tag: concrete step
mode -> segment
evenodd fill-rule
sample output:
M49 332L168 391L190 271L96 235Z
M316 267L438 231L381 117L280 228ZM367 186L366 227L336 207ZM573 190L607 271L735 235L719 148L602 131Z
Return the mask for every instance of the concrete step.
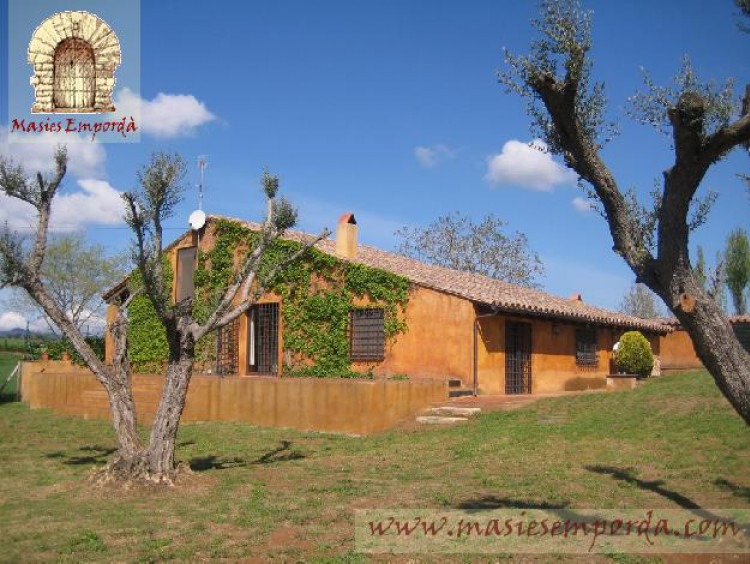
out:
M469 417L476 415L482 412L481 408L473 407L436 406L427 410L427 414L431 415L444 416Z
M462 388L449 388L449 397L453 398L456 397L472 396L474 392L470 389Z
M415 421L420 424L446 425L450 425L462 423L467 422L469 418L463 417L451 417L447 416L427 415L422 416L418 416Z

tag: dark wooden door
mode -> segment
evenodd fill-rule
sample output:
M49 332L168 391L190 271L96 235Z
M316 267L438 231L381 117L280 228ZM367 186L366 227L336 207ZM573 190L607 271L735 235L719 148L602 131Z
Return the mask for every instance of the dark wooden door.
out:
M55 50L54 61L54 108L77 109L90 109L94 107L96 78L94 51L86 41L74 38L70 38L61 42Z
M530 323L507 321L505 328L505 363L506 367L505 376L505 394L516 394L531 393L532 388L531 355L532 327Z
M248 371L252 373L271 375L276 375L278 371L279 343L278 333L279 325L279 304L275 303L255 305L249 312L248 327Z

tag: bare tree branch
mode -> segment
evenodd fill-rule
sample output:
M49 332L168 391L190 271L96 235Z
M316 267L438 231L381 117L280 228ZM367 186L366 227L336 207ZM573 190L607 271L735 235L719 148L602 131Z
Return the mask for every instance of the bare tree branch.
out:
M215 324L214 328L222 327L231 322L251 307L262 295L266 293L268 287L279 273L290 264L298 260L311 248L319 242L329 236L330 232L326 229L313 239L305 244L294 253L285 259L277 263L263 278L255 287L255 289L249 296L243 292L243 298L242 302L220 318ZM249 284L248 287L258 278L254 273L252 277L248 277Z

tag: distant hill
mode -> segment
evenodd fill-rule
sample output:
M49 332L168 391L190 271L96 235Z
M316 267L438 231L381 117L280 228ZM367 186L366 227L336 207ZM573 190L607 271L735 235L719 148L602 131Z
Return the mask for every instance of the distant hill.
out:
M0 330L0 338L26 338L26 330L21 328L15 328L8 330ZM34 339L52 339L56 338L52 333L31 332L30 337Z
M26 333L24 329L16 328L17 329L5 330L0 330L0 337L15 338L21 337L21 338L25 337Z

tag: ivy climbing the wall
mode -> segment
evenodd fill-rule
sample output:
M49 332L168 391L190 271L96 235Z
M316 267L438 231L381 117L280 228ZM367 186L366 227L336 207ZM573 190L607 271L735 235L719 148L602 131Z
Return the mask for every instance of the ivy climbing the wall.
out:
M410 282L406 279L382 270L341 260L312 248L302 259L285 267L270 284L268 290L280 297L283 328L284 372L286 376L347 377L371 377L366 365L364 372L353 370L349 357L348 325L350 309L360 306L379 307L384 309L386 346L399 334L407 330L403 314L409 298ZM214 225L214 244L209 251L199 253L195 278L194 313L198 321L202 321L218 302L233 276L235 265L256 245L258 234L239 223L227 220L217 220ZM166 339L149 303L136 298L131 306L130 356L135 364L153 362L166 358ZM260 271L261 275L299 249L299 243L288 240L276 240L266 251ZM216 333L205 336L197 345L198 360L205 371L216 361Z
M133 299L128 308L129 327L128 332L128 354L133 370L138 373L162 373L166 365L166 360L168 356L168 345L165 330L159 319L149 299L141 293ZM136 291L141 285L141 276L137 269L131 273L128 284L131 291ZM165 259L164 264L165 281L171 286L172 274L170 263Z

